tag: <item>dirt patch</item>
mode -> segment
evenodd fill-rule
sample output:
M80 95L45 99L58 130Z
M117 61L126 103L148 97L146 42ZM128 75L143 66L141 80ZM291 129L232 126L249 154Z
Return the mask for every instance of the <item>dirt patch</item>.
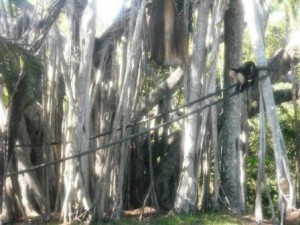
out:
M257 224L254 216L244 216L239 219L244 223L242 224L249 225L255 225ZM273 224L272 221L268 220L263 220L263 224L266 225L271 225Z

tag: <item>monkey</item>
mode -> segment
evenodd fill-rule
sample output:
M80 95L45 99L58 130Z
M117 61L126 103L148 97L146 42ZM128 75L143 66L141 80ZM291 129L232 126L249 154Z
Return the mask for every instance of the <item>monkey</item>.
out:
M229 72L229 76L235 81L236 85L236 92L240 92L241 94L248 86L250 81L251 86L254 86L255 82L258 77L258 72L262 70L265 70L270 71L271 69L267 66L259 66L261 67L256 66L254 62L252 61L248 61L243 64L243 65L236 69L237 68L231 68Z
M249 82L251 82L251 86L253 86L256 79L257 79L258 75L258 69L253 61L248 61L243 64L243 65L236 69L237 68L234 68L230 69L229 74L230 77L233 78L236 84L236 92L240 92L242 93L248 86Z

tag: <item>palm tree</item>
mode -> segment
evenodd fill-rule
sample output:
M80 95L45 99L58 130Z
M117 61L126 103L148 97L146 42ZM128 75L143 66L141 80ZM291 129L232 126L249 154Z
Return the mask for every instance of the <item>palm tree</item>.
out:
M1 37L0 40L0 70L2 90L6 90L0 94L6 95L7 102L0 102L2 110L5 110L5 105L8 106L7 118L1 118L4 123L1 127L2 138L7 139L7 150L5 145L1 145L0 159L2 160L3 170L1 170L1 193L4 182L3 178L4 172L14 172L16 167L16 162L15 158L16 156L15 145L19 134L20 124L24 114L25 109L35 102L40 101L39 96L41 96L41 87L42 67L39 61L27 50L16 44L14 44ZM18 185L13 186L15 192L18 193L17 189ZM12 177L12 182L16 182L15 177ZM4 156L4 152L8 152L6 156Z

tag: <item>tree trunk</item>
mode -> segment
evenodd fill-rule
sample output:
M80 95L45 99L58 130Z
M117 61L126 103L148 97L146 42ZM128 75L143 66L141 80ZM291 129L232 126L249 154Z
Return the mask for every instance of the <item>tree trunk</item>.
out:
M300 147L300 119L299 115L300 111L299 92L299 80L296 71L295 65L292 65L293 84L292 88L293 102L294 115L295 123L295 136L296 134L295 141L295 145L297 150L298 150L296 154L297 154L296 173L297 177L296 182L297 191L296 189L296 199L300 194L300 151L299 153Z
M4 187L5 183L5 179L3 176L5 171L4 171L6 163L5 162L5 130L6 112L5 107L4 107L2 99L0 99L0 220L4 219L3 218L3 213L2 215L3 210L2 209L4 205L4 195L5 189ZM3 91L3 86L4 85L0 84L0 93L4 92ZM1 9L1 5L0 7Z
M70 25L70 34L66 48L67 56L66 54L67 61L71 63L69 71L65 78L68 102L64 119L65 127L64 137L65 141L65 157L71 156L77 154L87 151L89 147L89 121L90 115L89 90L91 83L91 71L93 50L95 33L95 18L96 2L93 0L88 0L86 4L79 5L72 1L67 2L67 12ZM82 157L66 161L64 175L65 194L62 209L62 216L65 222L70 222L74 219L74 215L80 215L83 211L88 212L91 206L89 191L89 160L87 155ZM76 210L74 212L74 203L77 203ZM92 219L88 215L87 220Z
M264 165L265 161L266 143L266 138L265 109L262 97L260 99L260 136L259 143L258 164L258 168L256 185L256 189L255 210L255 217L257 224L263 224L263 215L262 194L262 187L264 179Z
M287 158L287 156L283 138L276 113L276 109L274 99L271 83L269 77L268 77L260 82L260 87L262 91L262 94L266 109L266 112L272 134L272 138L275 158L276 168L276 173L278 185L279 187L280 179L284 178L288 180L289 186L289 198L285 200L287 200L288 208L293 208L295 205L295 194L294 187ZM251 33L251 43L259 66L263 66L267 65L267 62L265 54L264 37L263 26L265 18L262 13L263 11L258 3L253 1L244 1L244 5L247 10L246 18L250 33ZM279 200L279 207L282 215L285 213L283 207L284 202L283 197L280 191ZM262 76L266 75L266 71L261 71L259 75Z
M144 13L146 2L147 1L143 0L141 4L136 18L134 11L131 17L131 22L136 21L134 26L131 27L133 32L132 39L128 46L128 53L127 57L126 70L124 75L124 79L121 90L119 103L117 108L115 120L113 125L113 129L117 134L117 130L121 124L122 130L122 134L126 136L129 132L127 129L127 125L130 124L130 120L132 116L132 99L135 94L136 89L132 83L137 79L139 65L140 61L142 45L142 26L144 22ZM125 169L127 165L128 157L128 153L130 144L127 142L122 142L120 150L118 146L114 147L116 156L113 156L118 158L116 167L117 167L116 193L116 197L114 200L114 205L112 215L112 219L119 219L123 208L123 191L124 185ZM115 135L112 139L112 141L117 139ZM116 152L120 151L120 153Z
M218 208L217 204L219 193L219 157L220 154L216 152L218 147L217 138L217 120L216 107L214 104L212 107L206 110L202 113L202 117L198 141L200 148L204 151L208 151L209 154L203 152L201 157L208 162L199 163L199 171L201 167L201 174L196 176L207 178L203 182L203 187L200 191L200 197L202 200L201 206L199 203L199 208L204 210L208 208L210 204L206 204L210 201L209 196L210 192L211 160L212 160L211 156L213 152L215 159L214 172L215 176L214 189L215 197L213 201L214 208ZM204 97L216 92L217 82L217 60L219 52L219 46L221 35L222 24L226 7L226 1L218 0L214 2L212 9L211 21L209 29L210 36L208 38L210 51L209 52L207 62L209 62L209 68L204 87L202 91L202 96ZM210 98L201 102L202 106L206 105L210 105L216 98ZM210 143L208 143L207 139L210 139ZM207 126L211 124L211 127Z
M45 211L44 197L43 199L41 184L42 180L37 178L37 171L33 171L28 173L18 175L18 179L20 188L20 192L21 196L20 198L25 214L29 218L31 218L39 216L39 212ZM20 132L18 136L19 142L22 146L16 146L15 150L16 154L17 166L18 170L24 170L32 167L33 166L31 162L30 157L32 154L31 143L30 138L26 129L25 119L23 117L19 129ZM39 207L33 207L37 205ZM28 147L21 147L26 146ZM39 174L42 175L42 173Z
M223 108L224 112L222 136L223 142L222 156L221 173L221 182L223 193L224 202L228 201L227 203L230 209L234 212L240 214L245 207L242 203L240 180L239 147L239 138L241 130L241 122L240 111L242 107L241 100L242 95L237 95L230 98L226 98L230 92L225 92L225 96ZM241 63L242 57L243 24L243 12L240 0L230 0L228 8L225 14L225 22L224 26L225 32L225 62L224 75L225 87L230 86L230 78L226 75L229 73L229 69L238 67Z
M176 212L182 214L187 214L195 211L197 207L198 180L197 173L198 160L201 154L200 146L197 146L199 132L198 127L200 125L199 114L193 114L186 119L183 134L184 134L183 138L182 161L178 188L174 206ZM205 0L198 3L197 8L198 15L197 22L196 35L194 41L194 46L189 80L186 88L186 102L193 101L197 99L201 96L201 92L204 87L203 83L201 83L201 78L204 79L206 56L206 41L209 11L210 1ZM195 104L187 108L187 113L196 109L200 104Z

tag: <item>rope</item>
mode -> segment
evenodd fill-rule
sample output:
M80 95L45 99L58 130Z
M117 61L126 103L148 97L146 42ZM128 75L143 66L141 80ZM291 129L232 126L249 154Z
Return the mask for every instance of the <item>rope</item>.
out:
M68 160L69 160L81 157L88 154L94 153L100 150L116 145L134 138L167 125L174 123L196 113L198 113L212 106L220 103L223 102L224 98L230 98L234 96L239 94L239 92L234 92L229 94L229 95L214 101L209 104L208 104L183 115L160 124L154 127L149 128L139 132L120 139L116 141L112 142L96 148L92 150L87 150L87 151L76 154L53 161L47 163L43 163L36 166L31 167L31 168L14 172L4 174L3 176L0 176L0 178L5 178L34 171L35 170L62 163ZM181 108L203 101L208 98L215 96L218 92L214 92L196 100L195 100L177 108ZM222 90L223 92L230 89L236 85L232 85ZM257 79L259 81L269 76L268 74ZM110 132L106 132L105 135L113 133L111 130ZM248 90L249 86L245 89ZM144 123L146 121L144 121L140 123ZM156 116L151 119L158 117ZM173 112L174 110L169 111Z

